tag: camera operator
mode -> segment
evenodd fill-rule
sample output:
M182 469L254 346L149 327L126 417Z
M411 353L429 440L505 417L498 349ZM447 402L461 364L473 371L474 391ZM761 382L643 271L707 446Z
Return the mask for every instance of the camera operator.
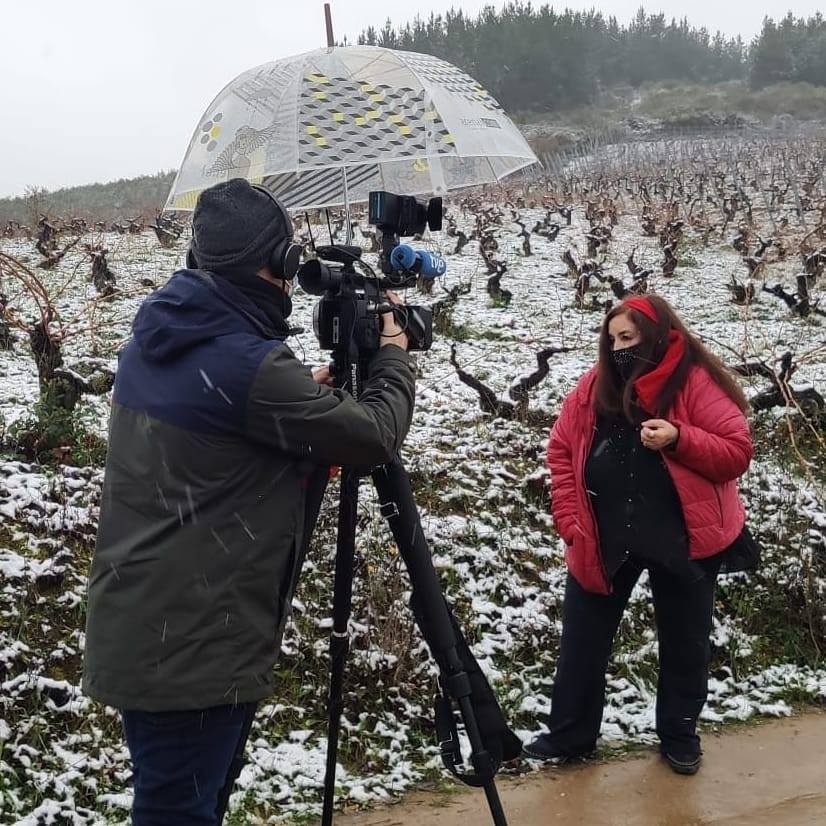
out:
M399 449L411 424L415 382L407 352L408 338L390 313L382 316L382 336L359 400L332 386L328 367L310 373L283 342L289 333L292 225L282 206L268 192L236 178L203 191L193 215L193 259L141 305L133 324L133 337L122 352L114 388L107 459L97 541L89 582L83 689L91 697L120 710L134 774L133 824L221 824L232 785L241 768L243 751L257 703L274 691L274 665L302 562L317 516L330 465L372 467L389 461Z

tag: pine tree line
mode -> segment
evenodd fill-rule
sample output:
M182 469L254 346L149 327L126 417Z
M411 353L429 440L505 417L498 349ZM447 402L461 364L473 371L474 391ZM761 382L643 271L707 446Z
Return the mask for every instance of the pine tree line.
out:
M755 89L778 82L805 82L826 86L826 23L820 13L809 19L796 19L790 14L778 23L767 17L760 35L748 46L740 37L732 38L690 25L686 19L668 21L663 13L650 14L641 9L627 26L596 11L557 11L546 4L538 8L518 0L498 10L488 6L474 18L457 9L395 27L389 19L381 29L370 26L358 36L357 43L433 54L457 65L483 84L509 112L553 111L596 102L603 91L622 86L638 87L648 82L677 81L698 84L747 79Z
M790 13L777 23L770 19L765 20L761 34L751 50L751 84L758 88L782 82L805 82L821 86L826 85L826 20L821 13L807 19L796 18Z

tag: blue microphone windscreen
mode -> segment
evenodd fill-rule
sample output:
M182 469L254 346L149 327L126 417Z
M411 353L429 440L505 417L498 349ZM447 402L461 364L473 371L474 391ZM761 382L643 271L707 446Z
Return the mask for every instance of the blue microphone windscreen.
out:
M400 244L393 249L390 255L390 261L392 266L398 269L408 270L413 267L416 262L417 254L415 250L408 245L404 244Z

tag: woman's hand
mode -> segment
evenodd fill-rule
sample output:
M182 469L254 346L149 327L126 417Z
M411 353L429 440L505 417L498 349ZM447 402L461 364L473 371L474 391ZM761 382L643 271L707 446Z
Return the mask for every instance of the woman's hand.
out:
M679 436L679 430L668 421L661 419L649 419L641 423L641 439L643 446L653 450L661 450L676 442Z

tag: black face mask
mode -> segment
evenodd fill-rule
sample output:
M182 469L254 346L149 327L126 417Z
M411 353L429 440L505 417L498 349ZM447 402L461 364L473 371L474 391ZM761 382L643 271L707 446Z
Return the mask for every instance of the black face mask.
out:
M292 304L291 297L286 290L257 276L255 280L241 286L242 291L258 305L268 316L275 325L279 326L288 318L292 311Z
M280 335L286 335L289 331L289 326L286 321L292 311L292 304L291 297L279 286L271 283L253 272L225 270L217 273L228 280L237 288L263 312L272 325L275 332Z
M625 348L612 351L613 363L618 376L624 382L628 381L637 366L640 350L640 345L638 344Z

